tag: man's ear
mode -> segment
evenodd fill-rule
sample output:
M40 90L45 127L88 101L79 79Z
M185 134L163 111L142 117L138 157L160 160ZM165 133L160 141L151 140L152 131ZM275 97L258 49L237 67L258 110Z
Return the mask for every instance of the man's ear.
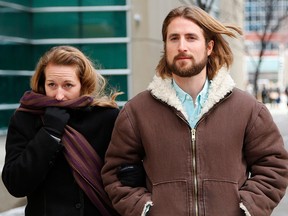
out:
M207 53L209 57L211 53L212 53L214 45L214 41L212 40L210 40L207 45Z

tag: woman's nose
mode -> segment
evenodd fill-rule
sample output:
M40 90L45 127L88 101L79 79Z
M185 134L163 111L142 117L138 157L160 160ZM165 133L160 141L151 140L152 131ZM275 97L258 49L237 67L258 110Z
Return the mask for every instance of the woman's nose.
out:
M60 88L58 88L56 93L55 98L56 100L60 101L64 99L64 94L62 89Z

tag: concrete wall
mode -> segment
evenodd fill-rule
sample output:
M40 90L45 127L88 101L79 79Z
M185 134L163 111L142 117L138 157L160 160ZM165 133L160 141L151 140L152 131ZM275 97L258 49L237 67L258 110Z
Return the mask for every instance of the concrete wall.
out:
M245 90L248 83L248 76L246 72L246 67L244 57L244 41L243 36L239 36L239 38L235 39L227 39L230 44L234 57L234 61L232 66L230 70L231 71L231 75L235 82L237 87L241 89ZM220 1L220 14L219 20L222 22L226 24L233 24L237 25L242 28L244 27L244 12L243 14L244 8L244 4L242 0L222 0L224 1Z
M131 46L131 59L132 57L131 66L132 73L131 76L131 84L132 96L134 96L138 93L146 89L151 80L155 73L155 69L157 65L162 54L163 48L161 32L162 27L162 23L164 19L170 10L175 7L181 5L179 1L171 0L141 0L143 1L136 0L132 0L131 3L132 39ZM137 22L137 17L141 19Z

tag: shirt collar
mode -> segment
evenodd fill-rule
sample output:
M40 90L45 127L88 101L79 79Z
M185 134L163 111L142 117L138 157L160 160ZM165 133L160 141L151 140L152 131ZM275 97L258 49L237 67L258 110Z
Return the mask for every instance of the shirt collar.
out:
M204 85L202 89L199 93L196 98L196 103L201 105L202 108L204 103L207 100L208 96L209 85L210 83L207 78ZM176 92L176 94L181 102L181 103L185 102L187 98L191 98L191 96L180 88L174 80L172 78L172 85Z

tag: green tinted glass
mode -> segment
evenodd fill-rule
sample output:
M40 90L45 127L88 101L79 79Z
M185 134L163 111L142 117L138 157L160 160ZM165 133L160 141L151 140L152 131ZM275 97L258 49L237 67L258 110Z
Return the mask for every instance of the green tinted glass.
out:
M38 13L34 14L33 25L33 39L50 38L88 38L111 37L126 37L126 12L125 11L121 12L77 12L45 13Z
M81 45L81 50L87 54L95 63L97 65L100 65L96 68L107 69L126 69L127 67L127 44L89 44L87 45Z
M121 95L116 98L117 101L127 101L128 99L128 92L127 85L128 87L127 75L111 75L109 76L103 76L106 78L108 85L107 84L108 89L116 90L117 91L125 93Z
M33 70L34 68L34 61L33 63L34 58L33 54L32 45L11 44L1 44L0 42L0 70Z
M18 4L25 6L30 6L31 4L31 0L5 0L5 2L13 3Z
M78 48L90 58L95 65L96 69L126 69L127 67L127 44L123 43L115 44L83 44L79 45L75 44L72 45ZM34 70L36 64L39 58L48 50L53 46L57 46L52 44L51 44L49 45L38 45L33 47L33 60L33 66L30 70Z
M0 76L0 92L5 92L5 94L1 94L0 97L0 102L3 103L18 103L24 92L30 89L30 77L28 76Z
M124 5L126 4L126 0L72 0L66 1L68 0L61 1L57 0L59 1L35 0L33 2L33 7L43 7L62 6L105 6L110 5L108 6L119 5ZM13 0L15 1L17 0Z
M0 35L10 36L13 37L17 37L30 38L31 36L31 14L27 13L28 12L17 11L13 9L3 8L1 9L6 12L0 12Z

